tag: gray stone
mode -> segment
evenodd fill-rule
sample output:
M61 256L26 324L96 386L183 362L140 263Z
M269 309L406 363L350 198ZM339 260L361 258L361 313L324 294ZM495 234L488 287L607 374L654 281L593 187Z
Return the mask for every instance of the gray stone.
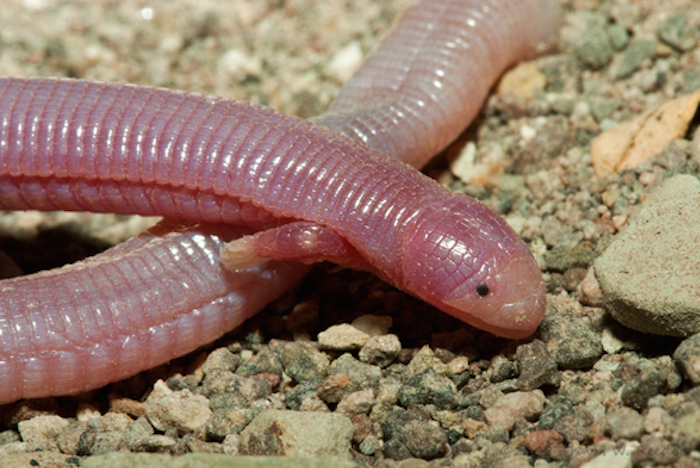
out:
M644 418L634 409L622 406L624 407L611 408L606 415L605 420L605 428L613 440L627 439L632 440L638 439L644 432L643 422Z
M640 210L630 220L627 227L611 244L595 264L595 270L607 309L615 319L627 327L646 333L676 336L689 336L700 331L700 298L697 294L697 286L700 282L700 212L697 208L700 197L700 183L697 178L687 175L680 175L667 180L649 196Z
M411 454L407 447L401 442L397 439L392 439L384 444L382 447L382 452L385 457L397 461L406 459L411 458Z
M591 330L589 325L581 319L571 314L561 313L547 314L541 326L541 335L547 346L549 352L559 366L566 369L579 369L589 367L598 360L603 353L601 338L599 334Z
M285 372L296 382L300 383L317 384L325 377L329 367L329 359L327 355L312 347L301 343L288 343L284 348L282 361L285 368Z
M636 452L648 460L652 461L659 465L664 465L669 466L677 462L680 457L682 450L677 446L659 436L645 435L641 437L641 446ZM639 463L640 459L636 459L635 462Z
M278 455L320 457L327 456L346 458L350 458L350 446L353 435L353 427L351 421L343 415L332 413L267 410L258 415L241 433L240 445L241 453L247 455Z
M58 448L64 453L74 455L78 454L78 447L80 443L81 436L87 429L88 424L84 421L79 421L71 421L70 425L65 428L57 439Z
M119 446L124 434L123 431L110 431L106 432L85 432L81 435L77 450L78 455L94 455L116 451Z
M535 340L531 343L520 345L517 349L516 354L520 369L520 374L518 378L518 386L520 390L529 391L540 387L544 385L551 385L558 386L561 378L559 374L557 364L548 351L544 343L539 340Z
M361 388L372 387L376 387L381 377L381 369L377 366L363 363L356 359L351 354L345 353L332 362L329 369L329 374L339 372L345 374L360 385Z
M563 418L574 413L574 409L570 400L565 397L557 397L543 410L538 423L538 430L547 430L552 429L557 422Z
M677 420L673 436L673 442L684 448L686 450L696 450L700 442L700 410L697 409L691 413L684 416Z
M587 411L581 410L571 414L567 415L558 420L553 426L552 429L561 434L568 443L575 441L582 442L586 440L589 436L589 428L594 422L594 417Z
M338 404L336 410L339 413L351 417L360 414L367 413L371 408L374 401L374 394L371 388L347 394Z
M226 402L226 406L231 408L246 407L249 403L248 399L242 393L241 388L246 378L227 370L219 369L212 369L205 377L197 392L213 400L218 397L224 398ZM225 406L221 403L212 405L212 409L218 406Z
M492 405L484 411L484 417L487 423L492 427L497 426L506 431L506 440L508 439L507 432L511 430L515 424L517 420L522 418L529 419L539 416L543 410L546 399L542 391L538 389L530 392L522 392L520 391L507 394L500 397Z
M492 370L490 381L495 383L518 377L518 365L501 354L495 356L491 361L490 369Z
M414 420L407 423L399 432L398 438L414 457L429 460L444 456L446 452L447 442L446 434L444 430L431 424L421 421Z
M551 250L545 253L544 258L546 263L547 269L555 271L564 272L572 268L587 268L593 261L596 257L596 253L589 247L580 244L570 247L555 247Z
M387 441L391 440L397 437L402 427L403 427L409 422L417 418L427 424L425 418L413 413L409 413L406 409L399 407L394 407L388 412L386 416L381 422L381 427L383 439Z
M609 26L607 31L609 40L611 44L615 50L620 50L626 46L629 40L629 34L627 30L623 26L618 23L614 23Z
M692 336L683 341L676 349L673 355L674 360L679 366L690 380L693 385L700 385L700 333Z
M366 455L370 456L375 454L381 447L381 443L379 439L374 435L370 434L360 443L359 448L360 452Z
M592 69L599 69L608 64L612 58L613 54L613 49L606 31L608 22L608 18L604 14L588 11L582 11L570 16L574 30L570 42L573 47L574 54L583 64Z
M204 425L213 413L209 406L209 401L205 396L193 394L187 390L174 392L167 390L156 389L147 400L146 416L155 429L162 431L173 429L183 433L193 431Z
M322 349L326 349L338 351L350 351L359 349L369 340L370 336L366 333L348 324L334 325L323 331L318 334L318 339L319 345Z
M401 351L401 344L399 338L393 334L383 335L370 338L360 350L358 357L363 362L381 367L386 367L394 361Z
M69 466L67 467L77 466L75 463L76 457L67 455L56 451L46 451L40 452L16 453L2 456L2 464L3 468L22 468L38 466L39 467L60 467ZM80 466L85 466L80 459ZM69 462L72 458L73 462Z
M641 41L631 44L625 51L621 59L613 69L611 74L615 78L625 78L633 74L641 65L644 61L651 58L656 44L654 41Z
M668 382L665 374L659 370L652 367L643 370L636 376L623 386L621 394L621 399L624 404L637 410L642 411L646 409L649 399L657 395L662 394L668 389Z
M164 435L154 434L139 440L136 444L133 445L133 450L140 452L149 452L153 453L158 452L163 452L167 453L172 449L177 446L177 442L172 438Z
M697 34L695 29L688 26L683 13L679 13L665 20L659 27L658 34L660 39L671 47L681 51L688 51L696 47L697 43Z
M317 384L310 382L304 382L306 383L301 383L288 391L285 395L285 403L288 408L294 410L299 410L304 399L314 396L317 394L316 388Z
M227 348L219 348L210 353L202 367L202 371L206 374L210 373L213 369L219 369L229 371L235 371L239 364L241 359L239 355L231 353Z
M360 468L357 464L347 460L329 457L316 458L298 457L256 457L244 456L232 457L227 455L213 454L188 454L175 457L161 454L131 453L112 453L103 455L89 457L80 461L80 466L88 468L132 468L136 467L151 468L188 468L193 467L224 468ZM42 466L48 466L48 464L42 462Z
M69 426L70 421L55 415L40 415L28 420L19 422L18 429L23 441L27 442L46 449L53 449L57 447L56 439L59 437L63 430Z
M128 447L131 451L140 451L138 450L142 445L142 441L154 434L154 430L148 420L145 416L141 416L126 429L123 434L122 443Z
M399 390L398 396L399 402L402 406L407 408L412 405L417 404L433 404L439 408L444 409L452 409L458 406L459 398L456 387L452 381L445 377L439 375L431 368L430 368L406 380Z
M227 412L215 412L206 424L206 431L208 436L215 440L224 440L229 434L239 434L255 416L262 411L259 409L256 408L252 409L240 409Z
M270 349L265 348L248 361L241 364L236 371L236 373L247 377L262 373L271 373L280 376L283 374L283 367L280 361Z

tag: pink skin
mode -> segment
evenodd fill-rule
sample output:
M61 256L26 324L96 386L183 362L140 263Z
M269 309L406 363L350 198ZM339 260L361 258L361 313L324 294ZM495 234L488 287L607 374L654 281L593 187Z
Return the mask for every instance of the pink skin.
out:
M160 215L196 221L239 224L266 231L233 243L233 267L256 256L310 262L329 257L341 263L372 270L408 292L473 325L506 337L523 338L535 331L545 309L541 274L525 245L501 218L473 199L453 194L401 163L387 158L373 147L418 166L453 139L478 110L493 80L509 65L542 50L558 26L550 0L502 1L477 2L425 1L413 8L338 99L331 113L315 121L371 146L360 145L327 129L255 105L149 88L56 80L0 79L0 207L104 211ZM215 246L240 234L217 227L171 226L142 236L97 257L59 270L0 283L0 401L79 392L125 377L204 345L237 325L291 285L306 269L299 264L265 263L252 272L227 273L220 267ZM164 261L170 257L193 261L199 248L203 259L189 275ZM266 278L268 285L257 290L248 286L251 275ZM384 65L410 71L392 82ZM422 57L439 57L446 46L450 60L424 63ZM390 61L401 47L419 51L416 56L398 55ZM73 294L78 283L93 293ZM132 358L145 353L155 356L147 361ZM159 286L161 292L151 301L148 293ZM214 327L212 316L224 323ZM405 30L424 32L406 36ZM172 305L164 316L163 304Z
M309 268L295 263L270 262L261 267L241 272L231 272L220 266L219 255L223 242L249 232L246 228L223 225L209 225L165 220L141 235L87 260L58 269L0 282L0 378L0 402L10 402L17 399L74 393L100 387L171 360L221 336L223 330L232 329L257 312L270 301L270 295L278 295L293 286Z

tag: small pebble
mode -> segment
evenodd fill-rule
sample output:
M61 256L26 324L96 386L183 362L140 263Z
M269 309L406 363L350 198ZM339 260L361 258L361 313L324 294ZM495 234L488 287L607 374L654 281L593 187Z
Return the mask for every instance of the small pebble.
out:
M87 421L87 427L91 430L98 432L125 431L132 423L132 419L127 415L120 413L109 412L102 416L97 418L93 418Z
M560 396L553 399L547 407L543 411L539 419L538 428L545 430L552 429L558 421L565 417L574 413L574 409L573 405L569 399L565 397Z
M37 447L42 447L45 449L56 448L56 440L64 429L69 426L70 422L66 419L55 415L45 415L43 416L37 416L28 420L18 422L18 430L23 441L31 444Z
M315 347L303 342L293 342L285 344L283 352L282 361L286 374L296 382L317 383L321 381L327 374L330 363L330 360L327 354L320 351Z
M648 410L644 420L644 428L647 433L652 434L657 434L665 435L673 422L673 418L669 415L667 411L659 407L650 407Z
M644 430L643 424L644 418L635 410L628 407L619 407L617 408L611 408L605 416L605 424L606 432L610 434L611 438L614 440L626 439L630 440L637 439L641 436Z
M247 455L262 455L266 456L277 455L314 457L331 456L348 459L350 446L354 431L351 421L345 416L333 413L268 410L258 415L241 433L240 443L241 453Z
M351 354L345 353L333 361L329 368L329 373L340 372L346 374L363 388L370 387L377 387L382 374L380 367L364 363L354 358Z
M366 437L362 441L359 446L360 452L366 455L370 456L375 454L381 447L381 443L379 439L371 434Z
M361 331L373 337L387 335L393 323L393 318L390 316L363 315L352 321L352 326Z
M672 437L673 442L685 450L692 450L696 449L700 443L700 408L696 407L690 414L687 414L676 421L674 431Z
M368 340L360 350L358 356L361 361L370 364L384 368L393 362L399 354L401 350L401 344L398 336L392 334L387 335L375 336Z
M397 439L393 439L384 443L382 447L382 452L383 456L392 460L396 460L396 461L408 459L412 457L411 453L405 445Z
M325 72L340 83L346 82L361 65L364 57L360 44L354 40L348 44L336 53L330 60L325 68Z
M347 394L338 404L336 411L349 417L360 414L367 413L372 407L374 400L374 393L371 388Z
M145 414L146 407L145 403L137 401L127 398L110 398L110 411L120 413L124 413L134 418L137 418Z
M618 62L613 67L611 72L613 77L619 79L628 77L638 70L644 61L650 59L656 45L655 41L641 41L636 43L629 45Z
M457 356L448 362L448 370L451 375L458 375L463 373L469 369L469 358L466 356Z
M589 436L589 428L595 421L593 416L588 411L582 410L562 417L562 418L554 423L553 429L563 436L567 443L578 442L584 442Z
M552 430L538 430L530 433L524 439L525 444L532 453L539 455L545 454L553 445L558 444L560 445L564 438L557 432Z
M160 385L156 383L157 388L146 401L146 415L148 419L155 428L161 431L172 429L179 431L194 431L204 425L212 414L212 410L209 407L209 400L201 395L196 395L187 390L172 392L161 380Z
M214 369L221 369L234 372L240 362L240 356L232 353L226 348L220 348L211 352L207 357L205 362L202 367L203 374L207 374Z
M432 369L435 372L441 375L449 375L449 368L441 359L437 357L429 345L425 345L412 358L407 367L407 372L406 376L409 377L416 375L428 369Z
M590 11L580 11L570 16L573 27L573 31L568 39L572 46L576 56L583 64L592 69L599 69L608 64L612 58L613 54L613 49L610 43L606 30L606 26L608 23L608 18L601 13L597 13Z
M517 349L516 353L519 366L521 370L518 379L518 388L525 391L533 390L544 385L549 385L558 386L561 378L558 371L557 364L548 351L544 343L539 340L534 340L532 343L520 345Z
M370 338L368 334L348 324L342 324L329 327L328 329L318 334L318 340L320 348L338 351L351 351L360 349Z
M268 348L264 348L250 359L241 363L235 372L240 375L248 377L254 375L264 373L271 373L280 376L283 374L283 367L278 357Z
M598 455L590 461L582 465L581 468L632 468L632 455L637 445L629 445L624 448L608 451Z
M548 351L559 366L566 369L577 369L590 367L602 356L603 352L600 336L592 330L590 326L583 320L562 310L558 313L546 315L541 326L541 335L547 346ZM553 305L558 305L555 301Z
M530 418L541 415L546 399L541 390L534 390L529 392L514 392L500 397L493 405L484 411L484 416L487 422L491 426L497 426L506 430L511 430L517 420L523 418Z
M684 340L676 349L673 355L674 360L689 380L695 385L700 385L700 332Z
M330 375L321 382L316 389L316 391L321 399L327 403L338 403L346 396L360 389L362 387L349 376L341 372L337 372Z
M658 35L662 41L680 51L689 51L696 47L698 39L697 32L694 28L689 27L685 20L685 16L682 12L672 16L662 23L659 27Z
M123 431L122 443L128 447L131 451L144 451L144 445L149 445L150 442L147 442L150 436L154 435L155 432L153 427L145 416L141 416ZM173 443L175 442L172 438L168 437Z
M415 420L409 422L399 430L398 438L413 456L422 459L429 460L444 456L447 449L447 438L444 430L431 424Z
M453 382L449 379L436 373L431 367L414 376L407 379L400 388L398 394L399 403L406 408L416 404L433 404L439 408L444 409L451 409L458 406L460 399L456 387Z
M635 377L623 386L621 394L621 399L624 404L639 411L646 409L648 401L656 395L666 392L669 386L668 381L665 374L659 370L652 367L643 370Z

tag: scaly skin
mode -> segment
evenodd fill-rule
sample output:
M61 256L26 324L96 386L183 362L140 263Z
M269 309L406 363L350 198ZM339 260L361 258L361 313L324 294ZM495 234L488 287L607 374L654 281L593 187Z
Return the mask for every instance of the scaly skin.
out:
M484 47L458 47L458 58L466 54L467 74L447 69L452 60L426 64L419 57L442 57L435 44L453 51L466 40L456 27L433 28L436 22L454 23L459 7L468 13L475 2L454 1L425 1L412 9L386 43L389 54L401 47L420 53L387 61L387 67L410 71L396 83L387 83L381 46L329 114L315 121L370 146L358 144L325 128L257 106L153 88L59 80L3 79L0 85L0 204L7 209L59 209L148 214L273 229L292 220L304 220L349 243L366 265L399 287L476 326L506 337L521 338L534 332L545 310L541 275L527 249L501 218L474 200L453 194L403 164L388 158L373 147L418 166L447 144L477 111L493 80L509 65L542 49L543 41L556 30L556 15L537 13L551 1L488 1L493 16L479 14L456 24L467 25L476 42L496 44L489 54L468 55ZM0 401L77 392L102 385L109 380L87 378L87 363L117 380L144 368L126 357L140 349L123 346L97 353L66 338L76 333L88 335L87 342L110 341L132 344L147 325L129 317L156 316L149 308L173 303L170 320L193 313L190 302L218 303L229 294L224 289L211 296L187 296L185 288L163 286L159 301L136 300L121 308L125 283L135 298L155 287L153 280L123 281L135 272L121 256L144 260L157 247L147 247L142 256L129 245L61 271L1 283L0 325L7 344L0 352L0 387L7 388ZM75 295L67 272L89 278L103 277L95 294ZM301 272L270 268L278 287L267 301L290 285ZM188 345L177 348L180 354L213 338L195 333L196 324L182 330ZM182 284L186 276L171 267L157 274L163 284ZM64 322L69 307L80 311L79 328L53 328L53 324ZM172 341L155 339L147 346L163 362L175 356L162 350ZM222 274L220 264L209 261L200 266L203 279ZM243 306L226 325L232 329L252 312ZM415 35L422 49L404 41L405 23L411 31L426 30ZM403 127L412 129L410 139L400 134ZM61 360L66 353L87 358ZM41 297L51 288L54 300ZM21 280L24 294L12 286ZM204 255L216 259L210 247ZM388 100L378 103L375 92ZM487 78L474 82L475 73ZM37 311L43 319L31 319Z

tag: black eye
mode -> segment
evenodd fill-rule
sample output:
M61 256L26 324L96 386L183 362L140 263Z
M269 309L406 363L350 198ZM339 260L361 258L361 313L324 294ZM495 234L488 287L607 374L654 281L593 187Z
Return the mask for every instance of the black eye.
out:
M487 285L483 284L479 284L476 288L476 291L478 295L483 297L484 296L488 295L489 291L489 289Z

